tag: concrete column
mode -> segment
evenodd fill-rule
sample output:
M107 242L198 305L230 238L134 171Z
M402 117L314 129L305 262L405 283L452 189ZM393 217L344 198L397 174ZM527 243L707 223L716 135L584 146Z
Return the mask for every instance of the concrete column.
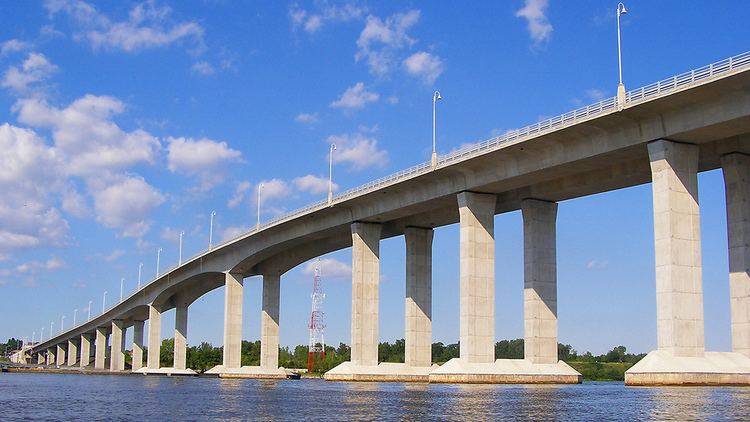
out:
M697 173L698 165L698 146L678 143L665 140L659 140L648 144L652 175L655 245L657 308L657 332L658 348L675 356L700 357L704 355L704 328L700 230Z
M732 350L750 357L750 156L738 153L732 153L721 158L721 163L724 175L726 191L729 258L730 305L731 313Z
M160 365L161 328L161 311L152 305L149 305L149 335L148 346L147 367L150 369L159 369Z
M110 353L110 371L120 371L124 370L124 363L123 342L124 334L123 321L119 320L112 320L112 329L110 343L111 352Z
M351 361L353 365L371 366L378 364L379 316L379 244L382 227L378 224L359 223L353 223L351 227L353 244L352 249L352 316L351 331L352 335L351 354Z
M175 309L175 325L174 348L174 360L173 367L176 369L186 369L186 357L188 310L187 304L178 304Z
M274 369L278 368L279 327L280 284L280 275L277 273L263 274L263 291L261 321L261 347L260 366L264 368Z
M96 330L95 347L95 360L94 367L101 370L105 369L106 350L107 342L107 328L98 327Z
M80 367L84 368L90 364L90 359L91 337L89 334L82 334L80 340Z
M66 363L66 359L65 346L64 348L62 344L58 344L60 345L57 345L56 366L61 367L59 366L64 366Z
M464 192L458 195L460 223L460 358L468 362L483 363L491 363L495 361L494 352L494 302L495 290L494 267L494 218L496 199L495 195Z
M239 274L226 273L225 286L225 299L224 332L223 365L225 369L237 369L241 367L242 320L243 296L243 276Z
M554 364L558 362L557 335L557 283L556 260L556 225L557 203L532 199L522 200L522 211L524 226L524 358L532 363L539 364Z
M144 336L144 321L134 321L133 330L132 364L131 362L132 371L137 371L143 367L143 358Z
M72 339L68 341L67 350L67 366L75 366L77 360L78 352L78 348L77 344L75 340Z
M47 350L46 360L46 364L50 366L55 364L55 354L54 349L51 348Z
M43 353L41 352L40 351L37 355L37 364L39 365L43 365L45 362L45 358Z
M407 366L421 367L430 366L432 362L431 357L432 333L431 317L432 293L432 245L434 230L422 228L410 227L405 229L406 256L406 287L405 310L405 362Z

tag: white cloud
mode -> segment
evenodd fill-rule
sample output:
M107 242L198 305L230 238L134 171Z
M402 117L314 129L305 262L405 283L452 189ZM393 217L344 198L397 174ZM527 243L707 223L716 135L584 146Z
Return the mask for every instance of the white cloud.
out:
M0 85L13 91L18 94L27 94L37 83L45 81L54 73L58 70L57 66L49 62L43 54L31 52L27 57L20 68L16 66L11 66L5 73Z
M179 242L180 233L182 230L170 227L166 227L161 230L160 234L160 238L163 240L173 242Z
M222 235L222 243L233 239L249 231L249 227L239 226L230 226L223 230Z
M163 47L185 41L190 42L194 49L200 52L204 47L203 39L204 31L202 26L195 22L186 21L182 22L175 22L171 17L172 10L168 6L161 7L157 6L155 1L148 1L138 4L130 10L127 20L117 22L97 11L95 7L81 0L48 0L45 5L51 16L61 13L65 13L81 28L74 38L88 41L94 49L102 49L122 50L128 52L136 52L151 48Z
M336 144L337 149L334 153L333 158L334 163L349 163L354 170L361 170L370 167L384 167L388 162L388 152L378 148L378 139L365 137L361 134L343 134L329 136L326 142Z
M228 201L227 206L230 208L234 208L241 203L244 199L248 190L253 186L249 181L241 181L236 187L235 192L232 198Z
M119 249L115 249L109 254L105 256L103 256L104 261L108 262L112 262L116 260L125 254L125 251Z
M306 192L313 194L320 194L328 192L329 186L329 178L309 174L304 176L293 179L292 182L299 191ZM332 191L337 191L339 186L335 183L332 183Z
M586 96L591 100L597 102L601 101L602 100L606 97L606 92L600 89L593 88L585 91Z
M346 280L351 279L351 266L347 264L332 258L321 258L323 259L310 261L306 263L302 270L302 273L313 277L316 266L319 267L321 277L324 281L328 279L344 279Z
M198 61L191 66L191 70L195 73L206 76L209 76L215 74L215 68L211 64L206 61Z
M336 100L329 105L334 108L355 109L363 108L367 103L376 102L379 98L379 94L366 90L363 82L357 82L354 86L350 87Z
M355 60L365 60L371 73L379 76L383 76L390 72L396 62L395 55L399 49L413 45L416 41L407 34L407 30L417 23L420 17L420 10L411 10L405 13L398 13L389 17L384 21L377 17L371 15L367 17L366 24L357 41L358 50L355 56Z
M289 15L292 22L293 29L303 28L305 32L312 34L322 29L325 24L337 22L347 22L361 19L365 11L365 9L354 4L333 5L326 2L316 2L316 10L312 11L308 11L301 8L298 4L293 4L289 10Z
M413 76L419 78L427 85L433 84L443 71L443 65L442 61L439 57L423 51L420 51L410 56L403 62L408 73Z
M160 146L159 140L140 128L130 132L125 132L112 121L113 116L124 111L124 104L114 97L87 95L76 100L66 108L57 108L48 104L45 100L37 98L19 100L14 107L20 122L36 127L51 128L56 149L66 161L66 170L68 175L98 178L104 173L124 169L142 162L153 163Z
M545 14L548 4L548 0L525 0L525 6L517 11L516 12L516 17L524 17L527 21L528 29L532 39L535 44L539 44L543 42L548 41L552 34L553 28Z
M33 47L33 44L23 41L16 39L11 39L0 43L0 57L10 53L22 51L30 49Z
M83 195L79 193L73 188L67 188L62 195L62 209L66 212L78 218L83 218L90 215L90 210Z
M295 117L295 121L299 122L300 123L317 123L319 120L319 114L317 113L300 113Z
M65 267L65 262L61 259L54 257L45 262L33 261L21 264L15 267L18 273L25 273L34 274L41 271L51 271Z
M389 96L385 101L389 104L390 104L394 105L399 103L399 98L395 96Z
M290 185L286 181L277 178L261 181L256 187L256 199L257 197L257 190L261 183L263 186L261 193L261 203L265 204L274 200L288 197L292 192Z
M161 205L165 200L163 195L140 177L128 176L114 182L93 193L97 221L101 222L106 227L111 228L122 229L122 235L126 237L141 237L150 229L150 223L147 219L150 212Z
M241 152L230 148L226 143L204 138L196 140L189 138L170 138L168 140L168 167L170 171L199 177L201 183L200 190L206 190L222 182L226 173L225 167L228 163L241 161Z
M602 269L607 267L610 261L606 260L591 260L586 265L587 269Z

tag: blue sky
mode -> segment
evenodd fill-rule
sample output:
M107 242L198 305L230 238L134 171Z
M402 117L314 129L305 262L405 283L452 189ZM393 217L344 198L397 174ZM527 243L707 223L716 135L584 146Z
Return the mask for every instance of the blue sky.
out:
M210 211L215 210L214 240L221 241L255 225L257 185L264 182L261 219L267 220L326 197L329 143L336 142L334 181L338 192L430 159L432 94L438 88L444 98L438 106L438 151L442 153L616 94L617 74L615 3L597 1L517 0L498 2L299 2L265 1L234 3L224 1L91 3L69 0L0 3L0 338L48 335L50 323L70 325L76 308L80 323L91 299L93 316L100 312L104 290L109 304L119 298L120 279L124 276L126 294L134 289L141 261L144 283L155 275L157 248L162 248L161 270L177 263L179 231L185 231L183 256L192 256L207 247ZM656 345L653 243L650 184L561 203L558 216L559 338L582 351L603 352L620 343L640 353ZM631 1L622 22L624 81L629 90L748 50L750 35L746 27L750 13L745 2L649 1ZM700 175L707 350L730 349L725 209L722 175L715 171ZM522 230L520 212L496 216L496 338L522 338ZM437 229L434 243L433 338L447 343L458 341L458 229L452 226ZM401 237L381 242L381 341L403 338L404 242ZM329 343L349 342L350 250L342 250L322 258ZM282 277L281 344L306 344L313 265L305 263ZM190 307L188 342L222 344L223 288L206 295ZM260 277L245 279L244 338L258 339L261 295ZM173 329L173 310L163 318L165 338Z

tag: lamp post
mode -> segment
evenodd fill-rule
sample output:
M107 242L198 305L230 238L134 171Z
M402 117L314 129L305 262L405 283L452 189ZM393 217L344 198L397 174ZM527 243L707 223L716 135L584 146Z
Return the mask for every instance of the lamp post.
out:
M125 277L121 278L120 289L120 302L124 301L123 300L123 292Z
M160 255L163 249L162 248L158 248L157 253L156 275L156 277L159 277L160 273Z
M49 334L50 340L52 337L54 321L51 321L50 325L50 329Z
M40 333L40 343L41 343L43 339L44 327L42 327Z
M211 250L212 246L213 223L214 218L216 215L216 211L212 211L210 217L210 226L209 241L209 245L208 249Z
M31 344L33 345L35 341L35 332L32 333L32 337Z
M92 302L94 302L90 300L88 303L88 312L87 321L90 321L91 317L91 310Z
M618 3L617 8L617 30L618 52L618 58L619 80L617 91L618 106L621 108L624 106L626 93L625 92L625 88L623 83L622 70L621 43L620 19L621 15L627 14L627 10L623 3Z
M104 291L103 296L102 309L102 313L103 315L106 308L106 299L107 291Z
M61 318L60 330L60 334L62 334L64 330L64 323L65 315L62 315Z
M331 206L333 197L332 190L332 170L333 152L337 149L336 145L332 143L330 147L329 158L329 184L328 201L328 205Z
M77 316L77 312L78 308L74 309L73 318L73 327L77 326L76 325Z
M263 183L259 183L258 187L257 200L257 214L256 231L259 230L260 226L260 219L261 199L261 193L264 186L264 184Z
M141 276L143 265L143 263L141 263L139 264L138 275L138 288L140 291L141 283Z
M182 249L183 237L185 233L184 230L180 232L179 237L179 254L178 265L181 265L182 263Z
M438 100L443 100L439 91L435 91L433 95L433 125L432 150L431 163L433 169L437 166L436 141L436 104Z

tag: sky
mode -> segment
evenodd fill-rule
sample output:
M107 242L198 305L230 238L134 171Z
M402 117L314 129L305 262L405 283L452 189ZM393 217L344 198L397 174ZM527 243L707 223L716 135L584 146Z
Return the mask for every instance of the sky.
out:
M136 288L140 262L143 284L154 278L159 247L161 271L178 263L180 231L184 231L183 258L203 252L209 243L210 215L214 210L214 244L237 235L256 225L258 184L263 183L260 218L264 222L327 197L329 144L338 145L333 157L333 189L340 192L430 159L433 91L440 90L443 99L437 105L437 150L441 154L615 95L618 71L615 2L542 0L467 2L200 1L90 2L76 0L18 1L0 0L0 339L40 336L77 322L100 313L105 290L107 308L119 299L121 278L126 296ZM651 186L644 185L560 203L557 228L559 340L580 351L605 352L618 344L642 353L656 348L655 290ZM742 1L626 1L628 13L622 17L623 74L626 87L632 89L744 52L750 47L749 10ZM720 171L699 174L706 339L706 350L730 350L728 274L724 189ZM496 262L496 339L523 338L523 243L520 211L495 216ZM433 340L452 344L459 340L458 227L454 225L436 229L433 250ZM350 342L351 250L346 249L321 257L328 343ZM380 340L404 338L404 239L398 236L381 242ZM307 344L314 260L282 275L280 344ZM189 309L188 343L221 345L223 333L223 287L198 299ZM256 341L260 333L261 278L245 279L243 338ZM170 337L174 326L174 310L163 315L162 337Z

